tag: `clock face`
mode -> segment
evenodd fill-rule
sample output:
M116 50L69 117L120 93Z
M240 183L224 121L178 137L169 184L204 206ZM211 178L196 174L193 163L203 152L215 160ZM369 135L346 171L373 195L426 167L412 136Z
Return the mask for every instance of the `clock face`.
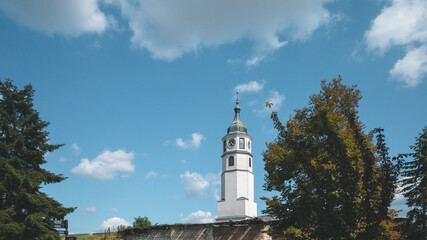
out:
M228 142L228 147L230 148L234 147L235 143L236 143L235 139L230 139Z

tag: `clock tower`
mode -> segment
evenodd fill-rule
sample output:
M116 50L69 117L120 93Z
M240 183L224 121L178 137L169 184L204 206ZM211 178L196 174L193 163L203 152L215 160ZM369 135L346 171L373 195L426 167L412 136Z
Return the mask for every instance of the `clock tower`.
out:
M222 138L223 154L221 155L222 159L221 190L221 198L218 202L217 209L217 216L216 221L237 221L257 217L257 205L254 201L254 187L253 162L253 156L251 153L251 147L252 137L247 133L247 129L240 118L240 113L239 100L237 91L236 107L234 108L235 114L234 120L229 127L226 135Z

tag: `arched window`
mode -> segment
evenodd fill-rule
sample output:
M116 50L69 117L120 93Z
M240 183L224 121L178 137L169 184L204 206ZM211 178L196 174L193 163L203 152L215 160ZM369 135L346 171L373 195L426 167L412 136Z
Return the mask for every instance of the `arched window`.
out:
M253 159L249 158L249 167L251 167L251 160Z
M230 156L228 160L228 165L230 166L234 166L234 157L232 156Z

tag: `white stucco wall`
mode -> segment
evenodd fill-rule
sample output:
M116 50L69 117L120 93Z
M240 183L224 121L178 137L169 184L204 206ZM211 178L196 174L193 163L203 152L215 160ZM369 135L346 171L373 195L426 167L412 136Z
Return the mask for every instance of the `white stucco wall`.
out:
M225 136L221 141L226 141L226 150L222 156L221 194L221 199L218 203L218 211L217 213L218 219L226 217L257 217L257 205L254 201L254 177L252 168L253 164L253 158L251 151L248 147L248 142L252 143L252 139L249 135L242 133L233 133ZM228 142L231 138L235 139L236 143L231 149L228 145ZM244 149L241 149L239 145L240 138L245 138L245 144ZM234 165L229 167L229 158L230 156L234 157ZM249 165L249 159L252 159L251 167Z

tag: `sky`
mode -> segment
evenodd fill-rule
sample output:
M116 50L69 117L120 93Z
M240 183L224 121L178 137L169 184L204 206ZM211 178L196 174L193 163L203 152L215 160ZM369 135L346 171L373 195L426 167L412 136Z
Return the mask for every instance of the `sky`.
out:
M64 182L42 186L44 191L67 207L78 207L68 216L70 233L102 232L108 227L132 224L135 217L146 216L154 223L164 224L213 222L216 215L220 180L222 145L221 140L234 117L235 91L240 91L241 118L253 138L252 147L255 182L255 200L258 204L258 216L266 205L259 197L274 195L263 190L265 172L261 153L277 135L264 102L270 98L281 120L286 122L294 111L307 105L310 95L319 93L321 80L330 80L341 75L346 85L356 85L363 95L359 109L360 119L369 131L377 127L384 128L391 156L409 152L415 138L427 122L427 2L423 0L377 0L373 1L347 0L276 0L266 1L244 0L181 0L1 0L0 5L0 79L11 78L19 88L31 83L35 90L34 105L43 120L50 122L48 127L50 143L66 145L46 156L45 169L68 177ZM405 216L404 198L398 194L392 207L404 210L400 216Z

